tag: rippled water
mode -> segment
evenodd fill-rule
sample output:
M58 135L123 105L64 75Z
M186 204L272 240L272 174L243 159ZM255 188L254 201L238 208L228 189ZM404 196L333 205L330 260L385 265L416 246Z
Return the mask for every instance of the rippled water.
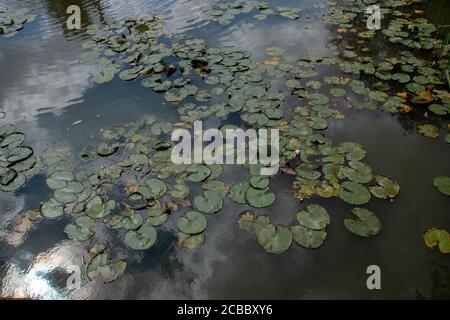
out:
M133 254L123 251L128 263L126 274L111 284L85 281L81 289L66 293L67 266L81 263L83 249L68 241L62 229L69 220L39 221L21 246L14 247L0 241L0 269L1 295L20 297L24 295L37 298L296 298L415 298L418 294L450 296L446 288L450 275L448 258L424 247L421 236L428 228L435 225L450 230L448 200L436 192L431 182L436 175L450 175L449 159L450 151L440 139L433 140L422 137L415 132L415 125L421 118L407 115L395 116L386 113L370 111L348 112L346 120L332 123L327 131L335 142L354 141L362 144L367 150L367 162L374 170L395 178L402 188L400 197L392 203L373 200L368 207L378 213L383 222L383 232L372 240L357 239L342 226L350 207L337 199L320 203L332 213L327 243L316 251L294 248L279 257L264 253L252 235L236 228L236 218L242 208L230 202L220 215L208 218L209 225L206 244L193 254L177 247L172 221L163 231L155 247L147 252ZM312 52L332 54L345 44L334 40L336 31L320 22L322 9L306 9L300 23L273 18L257 23L250 29L241 23L252 19L244 15L226 27L204 20L202 13L213 5L210 0L83 0L0 1L0 7L28 7L39 16L15 37L0 39L0 110L6 113L5 122L13 123L27 135L27 142L38 153L51 143L62 142L69 144L76 154L83 146L97 142L101 128L137 120L144 114L150 113L168 121L178 121L176 110L168 108L161 96L148 91L137 83L127 83L117 80L102 86L93 85L89 80L94 67L79 64L82 42L88 38L84 29L91 24L108 24L135 14L166 14L166 34L200 36L211 46L231 46L250 51L255 59L262 59L267 47L278 46L299 57ZM16 194L0 194L0 222L4 226L19 213L35 208L49 196L49 190L42 189L44 178L37 176ZM290 197L290 182L281 175L273 181L277 195L276 203L265 211L278 223L290 223L299 206ZM67 5L76 4L82 8L83 30L74 32L65 29ZM438 24L448 24L449 6L437 0L429 3L427 13L429 19ZM382 291L369 291L366 287L366 267L373 264L380 265L382 272ZM322 3L326 1L277 1L270 3L292 6ZM395 53L389 45L381 44L377 51L380 56ZM226 175L231 182L240 175L231 169ZM304 27L305 23L313 26L307 31ZM81 124L72 126L79 119Z

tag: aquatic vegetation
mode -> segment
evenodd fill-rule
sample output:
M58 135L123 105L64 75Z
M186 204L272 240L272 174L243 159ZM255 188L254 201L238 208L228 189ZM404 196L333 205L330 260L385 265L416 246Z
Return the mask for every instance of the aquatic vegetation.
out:
M436 246L438 247L440 252L445 254L450 253L450 237L448 233L444 230L436 228L430 228L423 237L425 244L431 249L435 248Z
M31 148L23 145L26 136L22 133L17 131L16 127L10 124L5 124L0 127L0 153L1 157L0 162L0 190L4 192L13 192L21 188L26 183L27 179L35 175L40 165Z
M0 8L0 36L9 36L13 35L19 31L23 29L25 24L31 22L36 18L36 14L30 14L28 9L22 9L12 12L8 12L10 11Z
M152 16L127 20L111 26L90 26L87 31L91 38L82 45L87 50L80 58L80 63L96 65L97 70L90 81L100 86L112 81L135 82L165 98L168 107L177 109L180 122L170 123L148 115L135 122L102 130L100 143L86 147L79 156L84 161L104 164L91 172L83 172L70 158L70 150L63 146L51 146L36 159L31 148L23 146L26 137L10 125L0 126L0 191L15 192L37 173L44 174L52 196L40 205L40 216L47 219L57 219L65 215L73 218L64 230L71 240L89 245L99 242L98 228L104 227L120 239L126 249L139 251L150 250L157 244L160 229L168 227L169 219L175 219L179 245L189 250L199 249L208 239L207 221L223 211L230 200L244 208L237 221L241 230L254 233L260 246L271 255L288 251L294 242L303 248L316 249L324 245L331 219L327 209L312 202L318 199L338 198L350 206L364 206L374 198L392 201L400 194L400 186L391 178L378 174L364 161L367 152L362 145L352 142L334 143L325 131L334 122L344 119L346 113L363 109L397 114L427 109L435 117L446 117L450 112L450 95L442 79L444 63L434 64L414 54L411 49L429 51L442 44L435 36L436 28L425 19L400 11L415 1L400 0L384 2L386 16L390 16L389 25L383 32L392 44L399 46L398 55L374 58L355 48L367 47L377 34L369 30L361 31L357 25L364 17L367 1L352 0L345 6L332 2L323 21L350 38L347 47L335 56L321 56L315 53L302 57L287 56L284 47L270 47L265 50L267 60L256 61L249 52L230 47L218 48L209 46L201 39L178 37L169 38L164 33L164 16ZM248 170L249 175L241 174L242 181L227 182L221 164L173 164L170 156L174 146L169 135L179 127L191 129L195 120L219 118L222 130L243 126L251 128L272 128L280 130L280 149L271 151L279 153L281 172L288 175L292 184L292 197L299 207L295 225L288 226L273 223L278 217L256 214L251 210L269 208L280 198L271 187L275 176L261 176L260 166L247 163L239 168ZM239 14L252 14L255 20L264 20L271 14L297 22L306 8L274 8L260 1L236 1L232 3L219 3L206 13L206 19L227 25ZM104 249L95 247L86 261L88 278L101 277L106 283L115 280L126 270L126 261L111 259ZM381 231L382 223L375 213L361 207L352 207L353 218L344 220L344 228L360 237L373 237ZM424 238L428 246L447 251L448 233L431 229ZM442 130L431 123L419 125L417 132L427 137L437 138ZM444 194L449 194L448 178L438 177L433 183ZM26 230L34 218L19 223L19 230ZM323 68L335 68L336 76L324 75ZM227 123L232 115L243 122ZM224 153L234 146L224 145ZM343 111L341 105L349 107Z
M351 232L358 236L363 237L369 237L377 235L381 230L381 222L377 216L372 212L366 209L362 208L355 208L351 211L357 218L356 220L352 219L345 219L344 222L345 227Z
M444 194L449 195L450 195L450 179L449 177L439 176L441 177L436 177L433 181L434 186L441 192Z

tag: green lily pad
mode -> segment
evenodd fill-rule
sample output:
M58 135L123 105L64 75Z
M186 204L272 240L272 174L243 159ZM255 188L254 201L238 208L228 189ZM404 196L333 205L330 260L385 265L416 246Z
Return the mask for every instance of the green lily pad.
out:
M376 197L382 199L392 199L396 197L399 193L400 189L400 187L396 182L389 178L382 176L379 175L375 177L376 183L376 185L374 186L369 187L370 192Z
M355 182L345 182L342 184L343 190L339 193L339 197L344 201L350 204L355 205L363 205L369 202L371 197L369 192L366 187L362 185Z
M113 261L108 258L106 253L99 253L92 258L89 262L87 266L86 272L89 279L91 280L96 277L101 276L106 284L119 278L124 272L126 268L126 262L122 260Z
M167 188L164 182L158 179L152 178L153 179L149 179L145 180L143 185L139 188L138 192L143 195L145 199L159 199L166 193L167 189Z
M109 200L105 202L104 201L101 196L97 195L87 202L86 207L86 214L93 219L99 219L103 218L109 214L115 208L116 204L114 200Z
M426 125L420 125L419 128L419 133L426 137L433 138L437 138L439 135L439 130L436 126L428 124L424 124Z
M145 208L148 204L146 200L143 195L138 192L135 192L127 196L123 203L127 208L134 210L140 210Z
M283 226L276 226L271 224L262 228L257 234L258 242L268 253L275 254L280 254L288 250L292 243L293 239L291 231L287 228Z
M149 217L145 222L155 227L162 225L168 221L169 217L169 215L165 213L158 216L153 217Z
M23 133L15 132L17 133L13 133L7 136L2 140L1 139L0 146L1 148L5 148L7 147L11 149L18 147L23 143L25 139L25 135Z
M441 176L439 177L434 178L433 183L435 187L437 187L439 191L446 195L450 196L450 177Z
M134 231L129 231L125 234L124 241L127 246L134 250L146 250L152 247L155 243L157 238L157 234L156 229L152 226L148 224L143 224L138 230Z
M345 176L352 181L363 184L371 182L373 179L372 169L370 167L363 163L355 161L350 161L349 163L349 167L344 167L340 170L344 175Z
M168 134L172 129L172 127L170 123L164 122L154 122L151 128L151 133L154 135L158 136L162 134Z
M197 210L204 213L213 214L218 212L222 209L223 205L223 198L221 194L217 192L209 190L207 190L200 197L200 195L195 197L193 201L193 207Z
M74 174L72 172L64 170L58 170L60 171L56 171L48 177L46 181L48 186L52 189L54 190L58 190L63 189L67 187L68 183L74 180L75 178Z
M259 176L252 176L250 180L250 184L253 188L258 189L264 189L268 187L270 182L269 183L269 179L265 176L261 176L257 175Z
M28 158L33 154L33 150L31 148L27 147L19 147L10 151L6 159L11 164L19 162L24 160Z
M280 56L284 54L285 50L283 48L277 47L270 47L266 49L266 54L270 56Z
M40 210L42 216L48 218L52 219L55 218L62 216L64 213L64 209L63 205L59 203L59 202L52 198L51 199L41 205Z
M70 224L66 226L64 230L71 239L81 242L90 239L94 234L94 232L90 230L94 225L95 224L94 220L86 216L82 216L75 219L74 224Z
M345 155L346 159L350 161L360 161L365 158L366 154L364 148L360 145L356 143L349 142L345 142L338 145L338 151Z
M221 181L215 180L209 180L202 184L202 188L205 190L209 190L214 191L220 194L221 194L222 197L226 197L229 192L230 188L228 185Z
M381 222L377 216L372 212L366 209L362 208L353 208L352 213L358 218L354 220L352 219L345 219L344 222L345 227L351 232L358 236L363 237L369 237L377 235L381 230Z
M233 185L230 190L230 198L235 202L241 204L247 204L246 197L246 192L247 190L250 186L248 182L240 182Z
M308 211L300 211L297 215L297 221L303 226L310 229L317 230L321 230L325 229L330 222L330 217L325 208L315 204L312 204L307 207Z
M294 241L299 245L305 248L314 249L318 248L323 245L327 237L327 232L320 230L313 230L300 225L296 225L291 227L291 231Z
M257 233L264 227L270 224L270 218L267 216L259 215L261 216L255 216L255 214L251 211L245 211L240 214L237 222L241 230L249 231L253 229Z
M201 247L204 243L205 242L205 238L204 234L191 235L183 233L184 232L179 232L178 235L178 242L179 246L183 247L189 250L194 250Z
M246 202L251 206L255 208L262 208L270 206L275 200L277 196L273 193L269 192L269 188L262 189L258 189L251 187L249 187L246 192L245 195Z
M180 183L178 183L174 185L172 190L170 193L171 197L177 199L182 199L186 198L189 194L190 193L190 189L186 184Z
M118 148L118 147L105 142L103 142L98 145L96 150L97 154L103 157L106 157L111 155L117 152Z
M56 190L53 195L54 199L62 204L66 204L76 202L78 198L78 197L75 193L69 192L67 192L63 190Z
M205 180L212 174L211 169L205 165L195 164L190 166L186 169L187 174L188 173L189 173L187 177L189 181L196 182L201 182Z
M445 254L450 253L450 235L444 230L436 228L430 228L423 237L425 243L430 249L434 249L437 245L440 251L440 252Z
M4 185L5 184L0 184L0 191L7 192L13 192L17 190L23 186L26 182L26 178L24 174L22 173L17 173L13 179L8 182L8 184Z
M188 211L183 217L179 218L177 222L177 226L178 230L186 234L193 235L201 233L206 230L207 224L206 218L200 212L194 211Z

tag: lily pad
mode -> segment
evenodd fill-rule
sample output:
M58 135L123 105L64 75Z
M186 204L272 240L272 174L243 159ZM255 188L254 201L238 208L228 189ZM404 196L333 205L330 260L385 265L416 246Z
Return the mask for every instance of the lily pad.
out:
M194 250L201 247L204 243L205 242L205 238L204 234L191 235L183 233L184 232L179 232L178 235L178 242L179 246L183 247L189 250Z
M205 217L200 212L194 211L188 211L183 217L179 218L177 222L177 226L178 230L186 234L193 235L201 233L205 230L207 226L207 222Z
M349 163L349 167L342 167L341 172L349 179L355 182L365 184L363 183L368 183L373 180L373 178L372 169L364 163L355 161L350 161Z
M186 170L186 172L189 173L188 177L187 177L189 181L196 182L200 182L206 180L211 174L211 169L205 165L196 164L189 166Z
M430 249L434 249L436 246L439 248L440 252L445 254L450 253L450 237L448 233L444 230L436 228L430 228L423 237L425 243Z
M257 234L258 242L268 253L275 254L280 254L288 250L292 243L293 239L291 231L287 228L283 226L276 226L271 224L262 228Z
M200 195L195 197L193 201L193 205L195 209L199 211L204 213L213 214L218 212L222 209L223 205L223 198L221 194L217 192L209 190L207 190L200 197Z
M310 249L314 249L318 248L323 245L327 237L327 232L320 230L313 230L300 225L291 226L291 230L294 241L299 245L306 248Z
M339 193L339 197L344 201L350 204L355 205L363 205L369 202L371 197L369 192L366 187L362 185L355 182L345 182L342 184L343 190Z
M433 138L437 138L439 135L439 130L436 126L428 124L424 124L426 125L420 125L419 128L419 133L426 137Z
M245 211L240 214L237 222L241 230L249 231L252 229L257 233L263 228L268 225L270 224L270 218L267 216L263 215L255 216L255 214L251 211Z
M250 186L248 182L240 182L233 185L230 190L230 197L233 201L238 203L241 204L247 204L246 197L246 192L247 190Z
M94 256L89 262L86 271L87 275L90 280L94 279L96 277L101 276L106 284L113 281L120 277L124 272L126 268L126 262L122 260L114 261L108 259L107 254L102 252Z
M391 179L387 177L381 176L380 177L379 175L375 177L376 182L376 186L369 187L370 192L376 197L382 199L392 199L396 197L399 193L400 189L400 187L396 182Z
M55 199L51 198L49 201L43 203L40 208L41 214L44 217L52 219L55 218L62 216L64 213L64 208L62 204L55 200Z
M450 196L450 177L441 176L439 177L434 178L433 183L435 187L437 187L439 191L446 195Z
M177 199L183 199L187 197L189 195L190 191L189 187L186 184L180 183L174 185L172 190L170 193L171 197Z
M114 200L109 200L105 202L104 201L101 196L97 195L87 202L86 207L86 214L93 219L99 219L103 218L109 214L115 208L116 204Z
M90 218L86 216L82 216L75 219L74 224L70 224L66 226L64 230L68 235L71 239L81 242L90 239L94 234L94 232L90 230L94 226L95 222Z
M363 237L369 237L377 235L381 230L381 222L377 216L372 212L366 209L362 208L353 208L352 213L358 218L354 220L352 219L345 219L344 222L345 227L351 232L358 236Z
M297 219L300 224L305 227L310 229L317 230L321 230L325 229L330 222L330 217L325 208L315 204L312 204L307 207L308 211L300 211L297 215Z
M246 192L245 195L246 202L251 206L255 208L262 208L270 206L275 200L277 196L273 193L269 192L269 188L260 189L252 188L254 187L249 187Z
M157 238L157 234L156 229L152 226L148 224L143 224L138 230L134 231L129 231L125 234L124 241L126 245L132 249L137 250L146 250L152 247L155 243Z

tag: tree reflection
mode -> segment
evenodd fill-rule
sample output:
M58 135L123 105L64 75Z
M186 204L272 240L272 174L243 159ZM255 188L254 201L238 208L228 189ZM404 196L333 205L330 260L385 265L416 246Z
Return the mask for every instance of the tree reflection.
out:
M446 300L450 299L450 267L446 266L436 263L432 264L437 267L431 274L430 278L433 284L430 293L424 293L417 291L416 296L417 299L431 299Z

